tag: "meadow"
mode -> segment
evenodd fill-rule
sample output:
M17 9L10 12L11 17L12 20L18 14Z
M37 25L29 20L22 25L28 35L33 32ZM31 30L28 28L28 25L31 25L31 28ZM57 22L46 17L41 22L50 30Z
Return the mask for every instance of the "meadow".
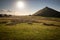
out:
M27 17L11 17L7 18L9 17L5 18L4 16L4 18L0 18L0 40L60 40L60 18L51 18L37 17L29 17L25 16Z

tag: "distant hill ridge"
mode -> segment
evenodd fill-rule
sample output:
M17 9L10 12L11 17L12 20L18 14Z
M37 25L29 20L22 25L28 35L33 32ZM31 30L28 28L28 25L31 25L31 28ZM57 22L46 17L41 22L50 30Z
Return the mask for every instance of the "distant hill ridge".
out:
M34 14L32 15L36 16L40 16L49 17L56 17L60 18L60 12L57 11L51 8L47 7L44 8L38 11Z

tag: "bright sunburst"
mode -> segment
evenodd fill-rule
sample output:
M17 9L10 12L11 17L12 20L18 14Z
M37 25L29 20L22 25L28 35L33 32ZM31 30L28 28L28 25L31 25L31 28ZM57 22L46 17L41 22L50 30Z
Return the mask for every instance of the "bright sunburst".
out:
M17 7L20 8L24 8L25 6L23 1L18 1L16 4Z

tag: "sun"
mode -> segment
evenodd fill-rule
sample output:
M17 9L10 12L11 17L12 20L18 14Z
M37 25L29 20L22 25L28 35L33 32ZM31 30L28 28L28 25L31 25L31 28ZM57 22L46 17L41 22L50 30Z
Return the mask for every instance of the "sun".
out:
M25 6L23 1L18 1L16 4L17 8L24 8Z

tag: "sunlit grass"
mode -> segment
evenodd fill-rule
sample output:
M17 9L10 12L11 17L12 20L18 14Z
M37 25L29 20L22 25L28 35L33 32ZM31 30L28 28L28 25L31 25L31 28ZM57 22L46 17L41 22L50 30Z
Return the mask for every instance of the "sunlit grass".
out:
M48 18L37 16L23 16L21 17L9 17L5 18L7 17L1 18L0 19L0 40L60 40L60 27L56 26L52 26L55 25L60 25L60 21L59 23L60 19L58 18ZM30 25L29 22L23 22L25 23L20 22L21 20L26 21L24 20L29 20L29 21L33 20L39 22L37 23L33 22L32 21ZM7 25L5 24L9 23L12 25ZM54 25L46 26L50 24L52 24ZM17 22L16 24L11 24L12 23L14 23ZM45 22L47 25L44 25ZM6 21L7 23L5 23ZM14 21L15 22L13 22L13 21Z
M58 27L51 26L47 26L37 23L33 23L32 25L27 23L19 23L21 24L17 24L12 26L6 26L2 24L1 26L0 24L0 39L3 40L60 40L60 28Z

